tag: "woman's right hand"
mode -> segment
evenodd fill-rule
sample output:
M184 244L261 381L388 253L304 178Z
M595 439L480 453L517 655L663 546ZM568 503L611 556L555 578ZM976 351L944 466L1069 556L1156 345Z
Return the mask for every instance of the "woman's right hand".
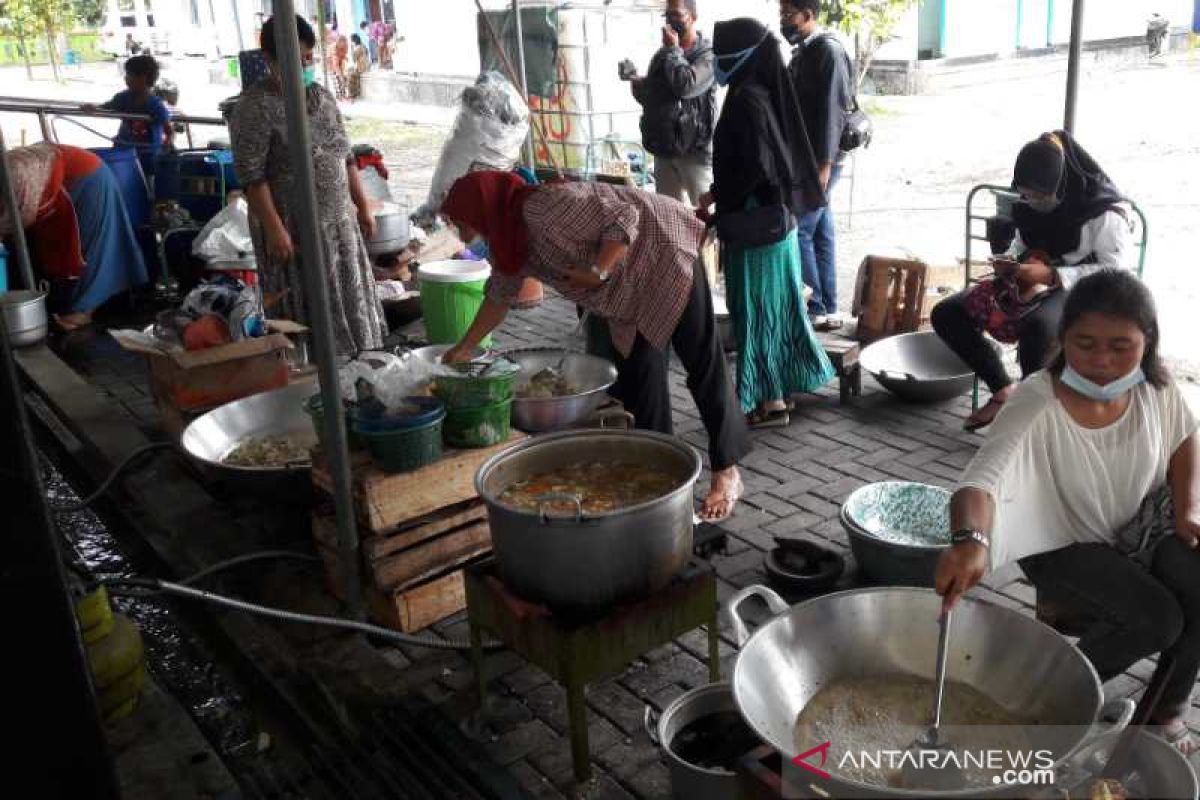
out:
M464 343L459 343L443 354L441 358L442 362L448 364L464 362L471 360L473 354L474 348L469 347Z
M290 236L285 226L282 223L266 228L267 247L268 253L273 260L278 263L288 263L294 258L295 249Z
M987 548L976 542L963 542L952 546L943 551L938 561L935 576L935 586L937 593L943 597L943 612L951 610L960 597L980 582L987 571L989 562Z

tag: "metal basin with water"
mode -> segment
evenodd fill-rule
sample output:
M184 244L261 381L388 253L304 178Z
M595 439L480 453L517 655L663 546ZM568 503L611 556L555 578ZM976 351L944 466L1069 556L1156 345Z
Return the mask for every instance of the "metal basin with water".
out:
M820 779L787 762L799 754L793 734L798 714L823 686L844 677L907 675L933 678L941 598L931 590L893 587L856 590L827 595L789 608L778 595L762 586L752 586L730 597L726 610L741 649L735 665L732 684L739 711L762 740L783 753L790 780L802 780L832 797L1014 797L1014 787L1004 785L948 791L898 789L864 784L838 776L835 766L842 755L833 742L826 767L832 778ZM956 607L946 678L973 687L1008 710L1036 716L1042 724L1028 729L1035 747L1053 752L1056 767L1098 736L1123 729L1133 714L1133 703L1127 699L1105 704L1098 675L1082 653L1051 628L1022 613L966 597ZM750 595L764 599L774 616L751 635L738 609ZM1110 725L1096 723L1102 712L1119 719Z
M884 387L903 399L916 402L934 402L955 398L971 389L975 373L932 331L922 331L893 336L877 341L862 350L859 361L861 368L867 371Z
M607 390L617 380L617 369L611 362L597 356L553 348L532 348L505 352L500 355L520 366L512 408L513 424L521 430L534 433L562 430L587 419L607 398ZM566 380L578 388L572 395L545 398L521 397L522 389L535 374L548 368L560 371Z
M840 520L848 535L856 563L867 578L877 583L932 587L937 562L941 554L950 544L949 506L951 493L944 488L913 482L889 481L869 484L854 491L842 506Z

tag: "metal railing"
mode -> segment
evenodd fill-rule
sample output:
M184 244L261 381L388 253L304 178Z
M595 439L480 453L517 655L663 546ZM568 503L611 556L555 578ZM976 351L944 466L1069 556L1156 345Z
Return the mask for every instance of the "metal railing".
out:
M0 97L0 113L27 113L37 116L44 141L59 143L55 123L61 120L70 121L106 140L112 138L78 122L77 117L100 119L152 121L151 117L147 114L113 112L70 101L34 98ZM189 149L195 147L192 126L225 128L225 120L220 117L208 117L180 114L171 116L171 124L178 124L183 126Z

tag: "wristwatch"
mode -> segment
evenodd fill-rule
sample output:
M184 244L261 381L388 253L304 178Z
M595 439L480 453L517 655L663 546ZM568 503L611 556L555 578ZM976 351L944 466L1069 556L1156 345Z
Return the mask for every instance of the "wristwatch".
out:
M974 542L981 545L986 549L990 549L990 538L987 533L979 530L967 528L963 528L952 533L951 538L951 543L955 545L965 542Z
M597 265L593 264L590 268L590 271L599 278L602 284L607 283L611 276L610 272L602 269Z

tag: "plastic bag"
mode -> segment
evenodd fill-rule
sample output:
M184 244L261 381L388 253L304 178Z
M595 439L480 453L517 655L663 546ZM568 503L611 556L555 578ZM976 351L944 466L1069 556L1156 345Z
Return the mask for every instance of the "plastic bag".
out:
M514 86L498 72L483 72L474 85L463 92L459 111L452 131L442 150L426 202L413 216L419 222L428 222L439 209L453 182L472 170L483 169L511 170L529 133L529 113L524 100Z
M390 410L402 408L405 398L426 394L433 375L429 364L418 358L374 351L362 353L355 359L339 368L339 386L343 399L353 403L358 399L357 383L361 379L371 384L374 396Z
M247 202L240 197L235 203L226 206L206 224L193 242L192 254L208 262L233 262L242 261L253 257L253 244L250 233Z
M179 309L193 319L212 314L228 320L231 341L238 341L267 334L265 319L257 291L239 280L224 275L201 284L187 294Z

